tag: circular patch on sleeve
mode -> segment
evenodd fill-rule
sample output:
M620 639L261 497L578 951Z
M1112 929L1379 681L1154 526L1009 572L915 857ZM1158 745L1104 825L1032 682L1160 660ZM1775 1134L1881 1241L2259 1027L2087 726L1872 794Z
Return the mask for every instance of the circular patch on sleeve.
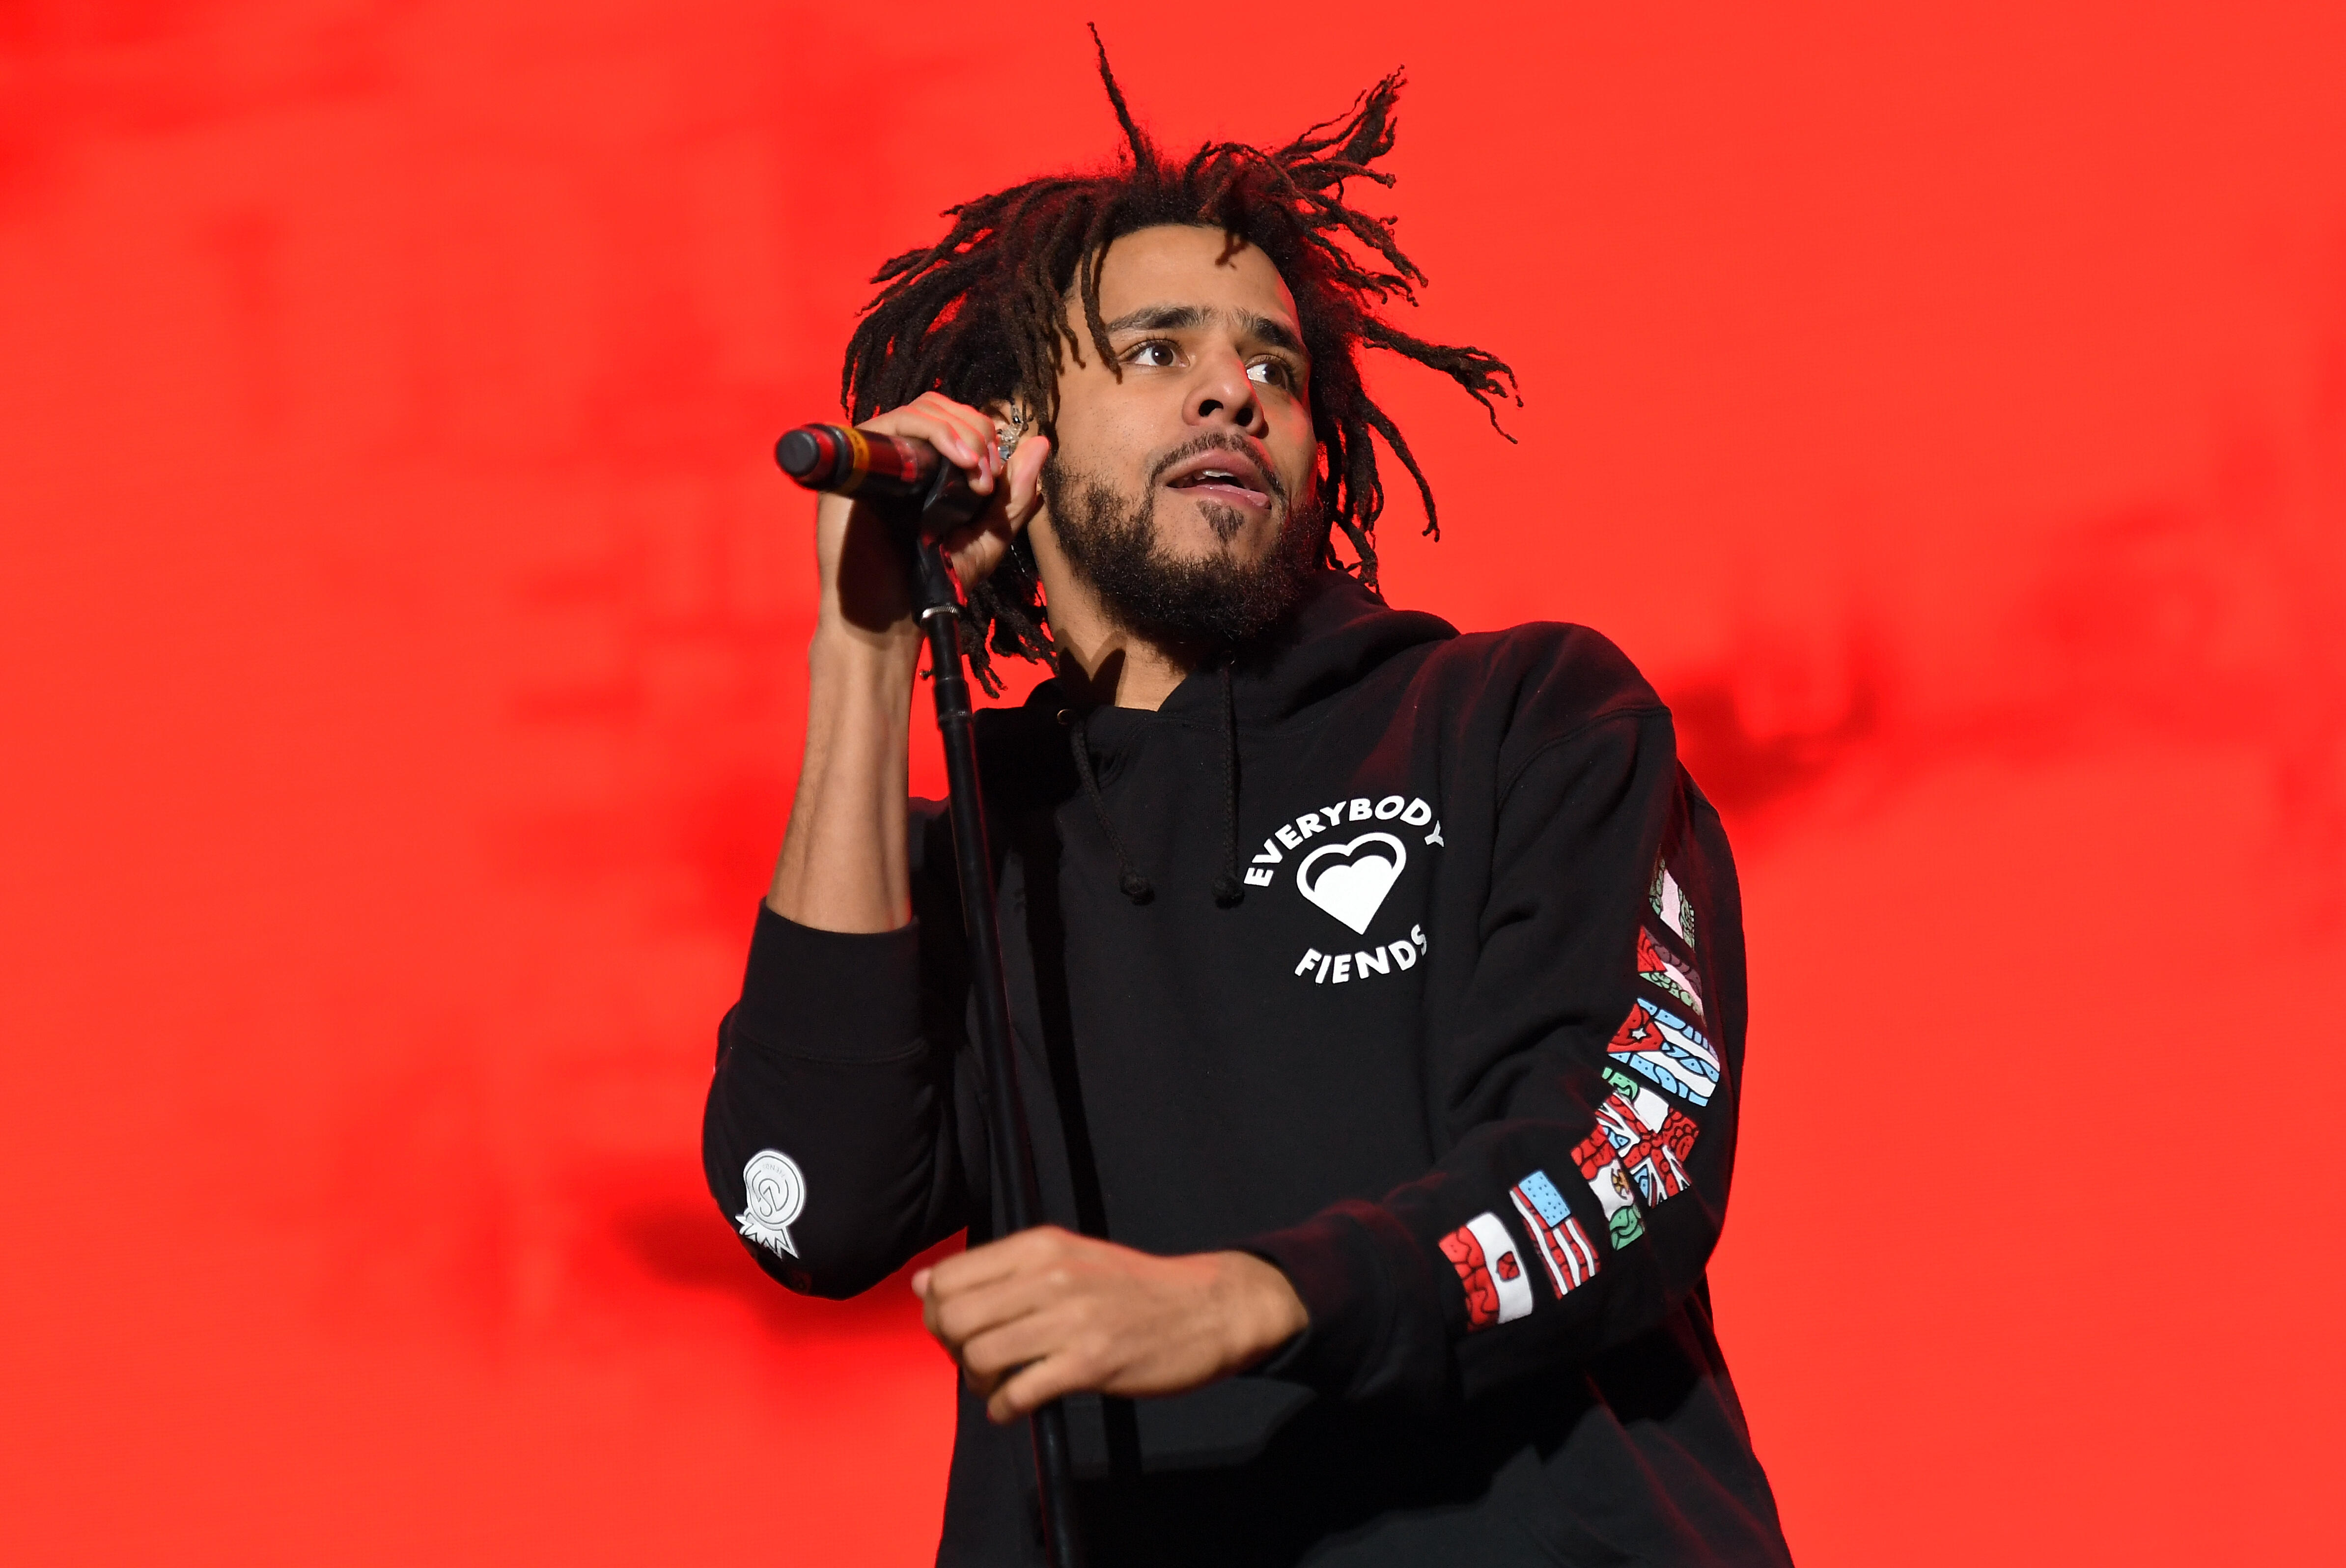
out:
M805 1180L798 1165L780 1150L765 1149L753 1156L745 1164L743 1174L748 1207L736 1219L743 1237L795 1258L799 1254L787 1227L800 1217L805 1204Z

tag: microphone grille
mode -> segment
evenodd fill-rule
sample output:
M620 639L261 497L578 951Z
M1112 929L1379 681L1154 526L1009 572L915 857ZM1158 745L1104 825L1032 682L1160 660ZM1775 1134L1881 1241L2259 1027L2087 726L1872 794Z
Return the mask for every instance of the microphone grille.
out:
M803 484L818 484L829 476L821 471L829 468L831 455L826 443L810 428L792 429L779 439L776 448L776 462L787 475Z

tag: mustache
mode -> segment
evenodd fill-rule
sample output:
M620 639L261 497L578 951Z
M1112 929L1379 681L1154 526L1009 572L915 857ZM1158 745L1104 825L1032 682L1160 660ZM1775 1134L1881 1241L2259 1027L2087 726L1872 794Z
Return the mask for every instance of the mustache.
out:
M1196 436L1166 453L1152 463L1146 477L1146 487L1153 491L1163 474L1178 464L1206 453L1219 451L1234 453L1246 457L1260 474L1270 496L1284 507L1290 501L1288 491L1264 450L1260 445L1235 434L1209 432Z

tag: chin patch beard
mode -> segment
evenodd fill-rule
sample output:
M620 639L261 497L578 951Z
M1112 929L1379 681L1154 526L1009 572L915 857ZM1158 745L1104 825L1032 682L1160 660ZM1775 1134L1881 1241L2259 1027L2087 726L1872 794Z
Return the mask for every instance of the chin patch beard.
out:
M1137 499L1097 475L1074 473L1062 466L1055 451L1046 462L1041 484L1056 539L1072 569L1097 595L1103 609L1119 626L1151 638L1181 643L1236 646L1274 625L1297 598L1313 564L1321 529L1315 486L1301 504L1284 507L1279 536L1260 560L1242 564L1230 548L1246 519L1236 508L1208 501L1198 504L1220 547L1199 559L1178 558L1160 549L1156 535L1156 486Z

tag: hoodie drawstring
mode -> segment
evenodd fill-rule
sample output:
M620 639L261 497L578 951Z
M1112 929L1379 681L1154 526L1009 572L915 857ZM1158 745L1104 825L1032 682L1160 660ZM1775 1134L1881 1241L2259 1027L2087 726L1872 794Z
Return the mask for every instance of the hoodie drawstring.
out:
M1153 885L1131 866L1127 850L1106 807L1090 759L1085 716L1072 716L1069 729L1071 753L1082 784L1098 822L1116 853L1119 876L1119 889L1136 904L1147 903L1153 896Z
M1224 838L1224 865L1212 882L1212 893L1219 906L1230 907L1243 901L1245 886L1239 871L1237 731L1232 667L1234 657L1224 662L1220 673ZM1119 890L1136 904L1145 904L1153 898L1153 884L1132 866L1127 847L1114 824L1096 777L1089 752L1086 716L1062 710L1061 720L1068 726L1071 756L1095 817L1117 856Z
M1225 860L1223 869L1213 883L1212 893L1219 906L1230 907L1243 901L1245 888L1239 872L1237 749L1237 729L1233 687L1234 654L1224 660L1220 672L1220 689L1222 700L1222 750L1224 797Z

